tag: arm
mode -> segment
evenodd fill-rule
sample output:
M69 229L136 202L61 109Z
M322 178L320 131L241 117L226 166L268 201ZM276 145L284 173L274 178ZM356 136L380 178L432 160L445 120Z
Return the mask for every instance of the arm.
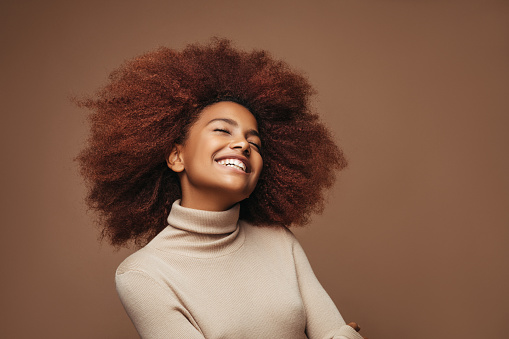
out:
M169 290L165 289L152 279L145 272L130 270L123 273L116 273L116 285L119 296L126 311L141 337L150 339L157 338L176 338L205 339L199 330L191 315L181 304L173 293Z
M293 253L300 291L307 317L306 332L307 336L311 339L364 339L353 327L346 325L344 320L331 299L321 285L314 274L304 251L296 239L292 234L293 242Z

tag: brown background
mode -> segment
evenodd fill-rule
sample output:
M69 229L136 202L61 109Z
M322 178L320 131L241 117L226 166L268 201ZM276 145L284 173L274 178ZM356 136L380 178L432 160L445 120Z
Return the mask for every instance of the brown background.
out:
M297 231L317 274L346 319L358 321L369 338L507 338L509 311L509 132L509 1L373 1L349 0L305 1L2 1L0 6L1 116L1 203L2 213L0 338L133 338L137 336L116 295L113 278L115 268L130 251L115 252L109 245L97 241L98 232L83 204L84 190L72 159L83 145L87 131L84 114L69 102L68 95L90 93L103 84L109 72L126 59L165 44L179 48L192 41L206 42L211 35L230 37L242 48L264 48L307 74L319 93L315 104L345 150L351 163L330 196L328 208L309 228Z

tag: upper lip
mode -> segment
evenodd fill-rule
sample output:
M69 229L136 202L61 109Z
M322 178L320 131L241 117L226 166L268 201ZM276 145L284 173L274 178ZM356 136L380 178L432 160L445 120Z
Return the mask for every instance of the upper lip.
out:
M233 154L229 155L223 155L214 159L216 162L225 159L236 159L242 161L246 167L246 173L250 173L251 172L251 168L250 163L247 157L240 155L236 154Z

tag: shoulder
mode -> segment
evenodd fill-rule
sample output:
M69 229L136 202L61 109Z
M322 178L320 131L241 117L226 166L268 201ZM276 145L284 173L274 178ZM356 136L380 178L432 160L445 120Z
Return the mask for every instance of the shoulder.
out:
M240 220L241 226L245 229L247 233L250 233L262 236L274 237L283 238L290 240L296 240L295 236L291 230L284 226L264 225L254 225L244 220Z
M115 271L115 283L117 291L122 300L133 297L135 295L142 294L151 291L167 291L167 285L161 271L166 270L170 276L173 272L170 268L164 267L163 261L156 251L147 247L143 247L123 260Z
M241 221L242 228L243 226L247 241L252 242L263 243L269 246L274 246L282 248L288 248L290 251L298 242L298 241L294 234L287 227L281 226L263 226L253 225L247 222Z
M240 227L244 229L247 233L250 233L260 235L265 235L282 236L287 230L289 231L286 227L270 225L254 225L247 221L241 219L239 220L240 226Z
M116 271L116 275L121 275L131 271L134 272L144 273L150 275L150 273L164 262L168 261L168 255L158 250L157 244L164 240L161 239L164 234L164 229L146 245L130 255L121 262Z
M157 259L152 251L148 248L144 247L133 253L123 260L117 268L115 274L117 282L121 278L125 278L131 275L144 275L148 277L151 276L150 272L152 267L156 265Z

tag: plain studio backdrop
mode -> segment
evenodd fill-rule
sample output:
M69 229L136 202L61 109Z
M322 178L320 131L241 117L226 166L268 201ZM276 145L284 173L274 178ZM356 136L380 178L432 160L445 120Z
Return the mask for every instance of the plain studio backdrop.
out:
M113 275L117 266L133 249L115 250L105 242L100 243L94 217L84 206L85 188L73 159L85 143L88 130L85 111L73 107L68 97L92 93L104 84L109 73L125 60L163 45L181 49L188 43L209 41L210 36L230 37L240 49L264 48L306 74L318 92L314 104L346 153L350 163L329 196L327 209L306 228L295 230L319 278L346 320L359 322L369 338L506 338L509 332L509 113L509 1L400 1L340 0L314 1L23 1L3 0L0 6L1 70L1 200L2 216L0 338L134 338L138 337L116 294Z

